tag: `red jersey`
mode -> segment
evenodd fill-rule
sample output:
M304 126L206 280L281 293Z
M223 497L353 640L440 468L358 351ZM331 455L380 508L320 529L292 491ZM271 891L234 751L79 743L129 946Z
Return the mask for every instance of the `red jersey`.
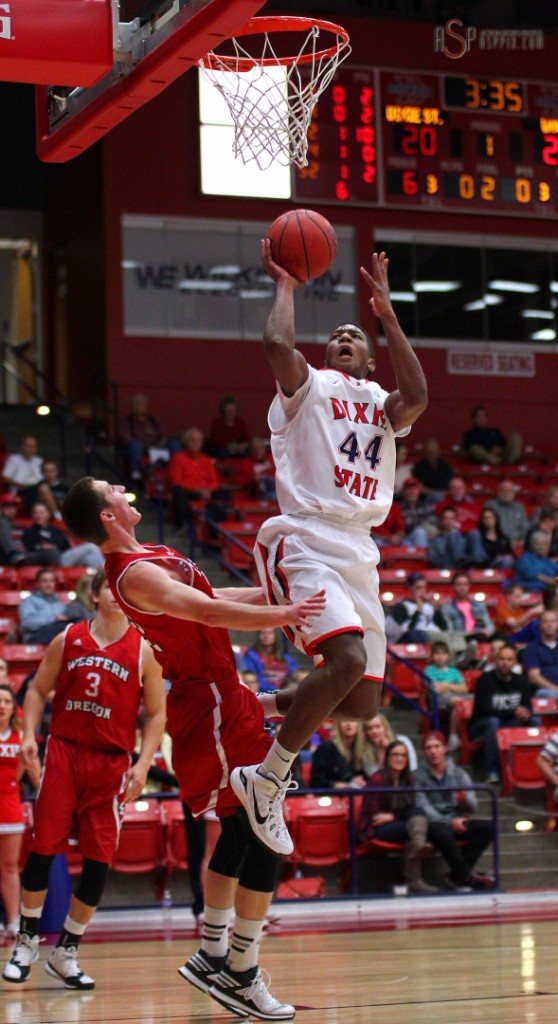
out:
M131 622L149 642L166 678L170 680L176 694L186 685L190 687L202 684L218 684L222 697L232 688L236 689L239 685L237 668L227 629L176 618L162 612L149 612L138 609L126 602L121 593L120 586L122 578L129 566L143 560L151 561L180 575L184 583L210 597L214 597L212 589L205 575L193 562L169 547L145 545L143 552L130 554L115 552L108 554L105 564L108 581L115 598Z
M91 623L83 621L69 626L64 634L63 663L52 704L51 734L89 748L110 753L132 752L135 746L137 718L141 695L141 668L142 640L136 630L130 627L119 640L101 647L90 631Z
M18 731L10 729L0 735L0 834L15 831L9 826L14 823L23 823L18 777L20 741L20 735Z

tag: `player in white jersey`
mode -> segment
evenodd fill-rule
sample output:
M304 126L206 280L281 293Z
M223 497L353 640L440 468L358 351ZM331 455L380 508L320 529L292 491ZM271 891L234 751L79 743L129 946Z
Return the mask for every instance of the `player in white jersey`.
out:
M267 520L258 535L255 556L269 603L296 601L325 586L328 604L305 633L286 630L298 646L318 662L294 693L265 696L267 715L287 712L277 738L262 764L233 770L230 782L246 809L253 829L264 844L281 853L289 852L291 842L278 808L277 791L284 784L295 756L324 719L331 717L367 720L377 714L385 665L384 617L378 594L378 551L369 530L383 522L392 504L395 466L395 437L406 432L427 406L427 386L419 361L402 331L391 304L386 253L373 254L371 272L361 267L362 276L371 290L371 309L382 322L398 387L389 394L368 378L375 368L374 349L362 327L345 323L334 330L327 345L324 370L313 369L295 346L294 291L300 284L273 261L269 240L262 241L262 264L276 284L275 300L264 332L264 349L278 386L269 414L280 516Z

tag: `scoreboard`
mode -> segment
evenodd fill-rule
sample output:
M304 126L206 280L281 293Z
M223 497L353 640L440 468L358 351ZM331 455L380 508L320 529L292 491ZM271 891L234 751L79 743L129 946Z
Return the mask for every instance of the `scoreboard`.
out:
M292 198L299 203L319 202L440 212L449 211L547 218L558 218L558 83L473 75L341 67L315 108L309 130L308 167L293 169Z

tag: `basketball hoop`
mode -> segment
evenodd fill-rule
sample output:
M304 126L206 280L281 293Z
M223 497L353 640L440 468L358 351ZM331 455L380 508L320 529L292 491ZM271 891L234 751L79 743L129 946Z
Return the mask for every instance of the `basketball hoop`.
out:
M348 31L334 23L313 18L275 16L250 19L242 28L239 37L264 36L260 54L254 54L259 44L252 39L243 45L234 37L229 40L234 50L234 54L222 55L211 51L198 62L202 73L220 92L227 104L234 124L233 153L246 163L254 159L262 171L275 161L283 165L307 166L308 132L313 110L320 96L330 83L338 66L351 52ZM273 44L271 36L288 32L306 33L296 55L283 55L277 52L279 39ZM333 37L333 42L320 48L321 32ZM251 45L252 52L244 47Z

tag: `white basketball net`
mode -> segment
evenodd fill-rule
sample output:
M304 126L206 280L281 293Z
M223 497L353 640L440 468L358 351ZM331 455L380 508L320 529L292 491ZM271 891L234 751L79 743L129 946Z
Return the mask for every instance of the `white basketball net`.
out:
M293 164L299 167L307 166L308 132L314 108L320 96L330 83L338 66L351 52L350 44L338 35L336 49L331 53L319 52L318 43L320 28L315 24L309 30L292 64L286 66L274 51L270 32L263 33L264 45L262 54L255 58L234 38L230 39L236 55L221 59L219 54L211 53L212 63L217 67L210 67L204 57L198 63L204 77L218 89L228 106L234 126L233 154L240 157L244 163L254 160L262 171L275 162L285 166ZM261 66L262 59L273 60L269 66ZM307 62L300 65L296 62L304 55ZM250 63L250 70L245 70L247 59ZM237 67L241 61L245 67L241 70Z

